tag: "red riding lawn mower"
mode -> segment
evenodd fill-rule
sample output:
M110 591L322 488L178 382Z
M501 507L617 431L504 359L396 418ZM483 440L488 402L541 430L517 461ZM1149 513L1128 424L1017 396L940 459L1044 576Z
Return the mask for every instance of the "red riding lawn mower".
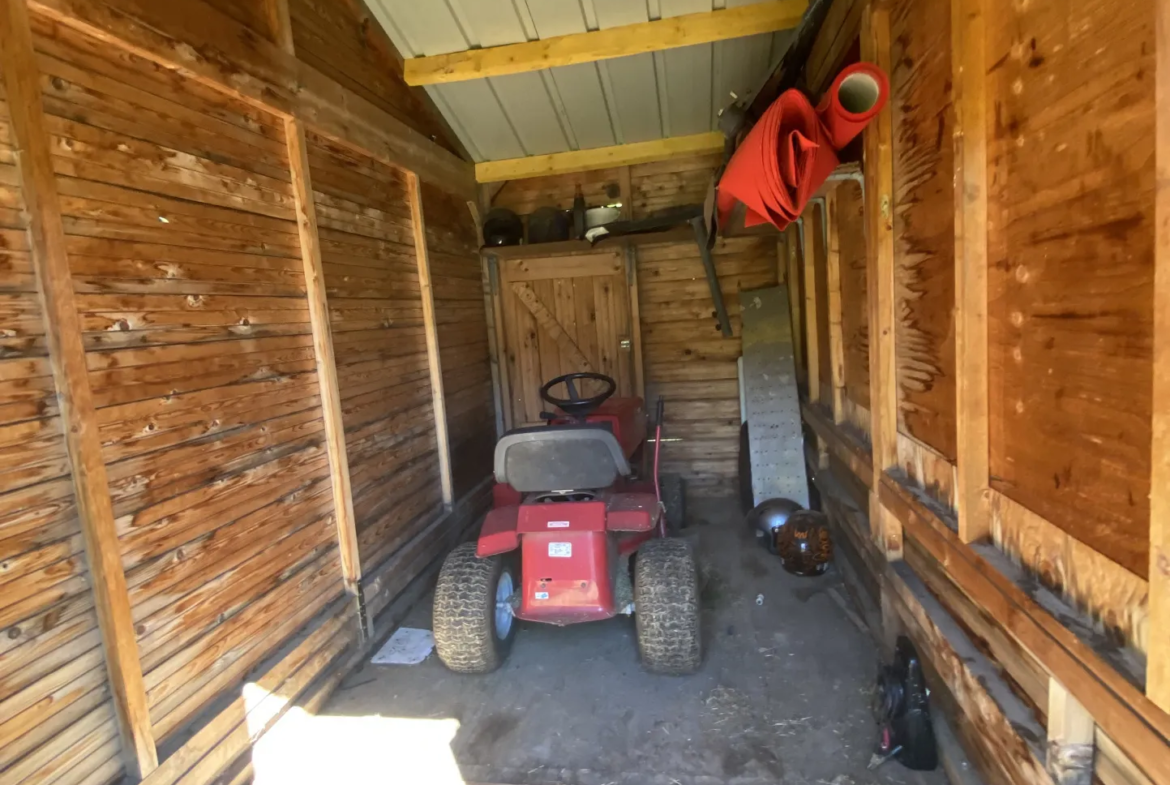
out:
M611 398L617 387L613 379L597 373L574 373L554 378L540 389L541 398L560 412L546 415L547 425L514 429L500 439L495 450L494 506L484 521L477 543L458 546L444 561L435 593L433 626L438 656L451 671L483 674L497 668L508 654L520 620L564 625L610 618L621 613L635 615L639 651L644 668L656 673L685 674L696 671L701 661L698 571L689 543L669 536L682 527L685 511L681 477L658 474L663 404L658 401L651 477L637 477L634 468L645 454L646 425L642 398ZM604 386L600 394L579 395L577 383L590 380ZM554 398L549 391L564 383L569 398Z

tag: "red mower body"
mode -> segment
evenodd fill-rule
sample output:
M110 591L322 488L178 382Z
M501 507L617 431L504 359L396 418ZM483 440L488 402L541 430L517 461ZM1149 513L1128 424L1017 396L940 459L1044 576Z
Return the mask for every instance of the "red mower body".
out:
M629 599L618 598L619 570L625 570L628 556L650 538L665 535L665 520L653 480L641 481L620 477L610 487L599 489L551 489L539 492L520 493L506 483L497 483L493 492L494 505L483 524L475 553L481 558L520 550L520 585L513 612L517 618L560 625L604 619L622 612ZM612 432L627 459L635 455L646 439L646 422L641 398L610 399L585 418L585 423L602 425ZM551 425L581 424L579 419L558 416Z

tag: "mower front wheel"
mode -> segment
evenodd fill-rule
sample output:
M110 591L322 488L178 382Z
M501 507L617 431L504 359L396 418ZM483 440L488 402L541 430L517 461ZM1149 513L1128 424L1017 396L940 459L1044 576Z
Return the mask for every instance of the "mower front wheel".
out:
M689 544L682 539L653 539L638 550L635 566L634 587L637 640L643 666L651 672L672 675L684 675L697 671L701 662L700 612L698 570Z
M487 673L499 667L510 650L518 625L512 614L510 600L515 588L519 586L519 576L513 565L515 561L506 554L482 558L476 557L476 543L465 543L454 549L444 561L435 591L433 611L433 630L437 652L441 661L452 671L463 673Z

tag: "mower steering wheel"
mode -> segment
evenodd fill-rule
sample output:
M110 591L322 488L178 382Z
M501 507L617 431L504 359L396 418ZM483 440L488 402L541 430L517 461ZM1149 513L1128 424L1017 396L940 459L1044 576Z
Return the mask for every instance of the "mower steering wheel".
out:
M572 416L585 416L598 407L616 392L616 382L612 377L593 372L577 372L556 377L543 385L540 390L540 395L543 400ZM600 393L590 397L582 397L578 392L574 381L584 379L590 379L605 383L608 387ZM563 382L566 386L570 397L566 399L556 398L550 394L550 389Z

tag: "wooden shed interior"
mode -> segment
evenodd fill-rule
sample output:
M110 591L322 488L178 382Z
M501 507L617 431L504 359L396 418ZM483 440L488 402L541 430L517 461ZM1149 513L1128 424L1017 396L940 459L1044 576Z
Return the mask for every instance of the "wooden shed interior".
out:
M923 655L934 702L984 783L1170 785L1170 3L1165 0L698 0L584 0L507 2L356 0L0 0L0 783L199 785L253 781L252 750L296 708L312 715L425 596L447 551L472 536L491 502L494 442L506 429L540 422L542 380L584 368L614 376L621 393L668 401L662 468L685 476L693 498L736 497L740 461L741 292L781 284L790 292L807 464L834 532L835 560L853 610L883 652L904 633ZM842 66L859 61L876 63L890 75L891 100L795 223L782 230L728 226L712 251L733 334L725 338L690 230L606 240L482 248L481 219L492 209L615 205L630 220L702 201L724 157L717 116L729 88L748 92L751 117L791 86L818 100ZM526 10L505 25L496 6Z

